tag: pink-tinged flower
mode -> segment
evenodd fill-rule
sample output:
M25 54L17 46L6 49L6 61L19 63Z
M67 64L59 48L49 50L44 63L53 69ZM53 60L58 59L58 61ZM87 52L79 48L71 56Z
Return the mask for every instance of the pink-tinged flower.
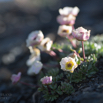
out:
M39 46L37 47L42 51L50 51L51 49L51 45L52 47L53 42L50 38L46 37L48 38L43 39Z
M33 48L32 51L32 53L26 63L29 67L30 66L36 61L39 61L40 59L40 50L36 48Z
M89 39L90 35L90 30L87 31L87 30L82 27L80 27L74 30L73 31L72 33L73 37L80 41L87 41Z
M27 72L28 75L32 76L39 73L41 71L43 64L39 61L35 61L30 67Z
M12 74L11 79L12 83L15 84L20 80L21 76L21 72L17 73L19 74Z
M75 23L76 17L70 14L71 15L66 16L60 15L57 17L58 24L59 23L62 25L74 25Z
M26 41L27 47L32 46L32 47L40 44L44 37L43 33L41 32L43 31L38 30L40 31L34 31L30 33Z
M75 16L77 16L79 12L80 11L78 7L73 7L75 8L69 7L64 7L63 9L59 9L59 11L60 15L67 16L71 14Z
M74 59L70 57L64 57L66 58L62 58L61 62L60 60L61 69L65 71L69 71L69 72L73 73L75 68L77 67L77 63L76 63L75 59Z
M59 35L63 37L66 37L72 33L72 26L61 25L60 27L59 25L58 34Z
M43 82L41 83L45 85L53 83L52 82L52 76L46 76L44 77L39 81Z

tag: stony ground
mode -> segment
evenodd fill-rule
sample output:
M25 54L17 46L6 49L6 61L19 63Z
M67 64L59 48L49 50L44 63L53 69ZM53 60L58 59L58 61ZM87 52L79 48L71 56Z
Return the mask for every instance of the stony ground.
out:
M103 33L103 28L102 30L103 24L103 4L102 0L97 0L99 1L93 0L88 0L84 1L80 0L77 1L73 0L62 0L59 2L61 2L59 6L54 5L55 9L52 9L48 7L44 7L43 9L38 9L38 12L33 13L31 12L27 13L22 10L19 7L15 6L11 6L15 4L11 4L10 6L3 4L3 8L1 5L0 8L0 59L0 103L33 103L36 95L37 88L33 88L33 89L28 86L23 85L19 84L14 86L11 84L10 77L12 73L16 73L20 71L22 72L22 81L24 81L32 84L36 84L37 80L37 76L31 77L27 76L26 72L28 68L26 65L26 60L28 59L29 55L30 54L28 49L26 48L25 41L28 35L31 31L39 29L42 30L46 37L46 35L52 36L52 37L54 41L62 39L57 35L57 30L59 25L56 21L56 18L58 14L58 10L60 7L69 6L78 6L81 10L77 18L75 27L82 26L86 27L87 29L91 29L91 33L92 37L94 35ZM77 89L76 93L75 93L70 96L64 96L60 98L55 102L58 103L103 103L103 66L102 61L103 63L102 56L99 60L98 65L99 71L93 78L89 79L87 77L87 80L77 85ZM45 11L50 17L46 23L45 21L47 20L47 16L42 15ZM43 99L41 100L40 98L36 100L36 103L44 103ZM49 57L47 55L47 60L48 62ZM43 58L42 60L44 62L46 62ZM45 55L43 54L42 58Z

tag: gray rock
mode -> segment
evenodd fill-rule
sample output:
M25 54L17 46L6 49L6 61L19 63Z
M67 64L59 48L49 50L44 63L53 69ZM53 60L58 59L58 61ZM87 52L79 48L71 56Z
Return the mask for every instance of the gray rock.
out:
M92 93L88 93L82 94L76 97L75 99L75 103L103 103L103 93L101 94L102 93L93 92Z

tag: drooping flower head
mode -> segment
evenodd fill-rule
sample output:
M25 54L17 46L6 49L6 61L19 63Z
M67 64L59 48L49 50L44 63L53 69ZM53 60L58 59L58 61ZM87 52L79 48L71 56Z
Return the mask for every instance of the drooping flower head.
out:
M40 44L44 37L43 33L41 32L43 31L38 30L40 31L34 31L30 33L26 41L27 47L32 46L32 47Z
M71 26L75 24L76 17L70 14L71 15L66 16L60 15L57 17L58 24L59 23L62 25L71 25Z
M59 11L60 15L67 16L71 14L75 16L77 16L79 12L80 11L78 7L73 7L75 8L71 7L64 7L62 10L60 7Z
M50 51L51 47L53 43L53 42L50 38L46 37L48 38L43 39L39 46L37 47L42 51Z
M39 61L40 59L40 50L36 48L33 48L33 51L26 63L29 67L30 66L36 61Z
M87 31L87 30L82 27L80 27L74 30L73 31L72 33L73 37L80 41L87 41L89 39L90 35L90 30Z
M61 69L65 71L69 71L69 72L73 73L75 68L77 67L77 65L75 61L76 60L70 57L64 57L66 58L62 58L61 62L60 60Z
M15 84L20 80L21 76L21 72L17 73L19 74L12 74L11 79L12 83Z
M63 36L61 37L66 37L72 33L72 26L61 25L60 27L59 25L58 35Z
M52 82L52 76L46 76L44 77L39 81L43 82L41 83L45 85L53 83Z
M39 73L42 68L43 64L39 61L36 61L33 63L32 64L28 70L27 73L28 75L32 76Z

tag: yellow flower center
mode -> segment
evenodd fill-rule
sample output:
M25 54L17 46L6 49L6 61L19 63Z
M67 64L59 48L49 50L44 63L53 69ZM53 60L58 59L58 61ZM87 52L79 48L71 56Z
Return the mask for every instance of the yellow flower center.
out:
M40 55L40 50L36 48L33 48L35 55L36 56Z
M48 39L44 44L45 45L43 45L45 49L47 45L47 44L49 41Z
M69 61L65 64L66 71L67 70L72 70L72 68L74 65L73 61L71 60Z
M69 33L69 30L64 30L61 32L68 33Z
M44 44L44 48L46 48L47 42Z

